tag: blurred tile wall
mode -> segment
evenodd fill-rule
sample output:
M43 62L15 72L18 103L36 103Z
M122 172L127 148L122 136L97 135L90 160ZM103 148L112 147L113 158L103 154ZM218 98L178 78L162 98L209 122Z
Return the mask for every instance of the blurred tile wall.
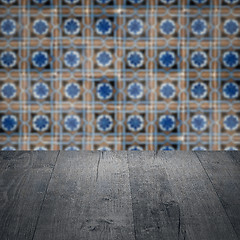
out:
M240 76L240 0L81 0L0 0L0 7L0 150L18 150L76 150L80 149L93 150L217 150L240 150L240 98L239 94Z

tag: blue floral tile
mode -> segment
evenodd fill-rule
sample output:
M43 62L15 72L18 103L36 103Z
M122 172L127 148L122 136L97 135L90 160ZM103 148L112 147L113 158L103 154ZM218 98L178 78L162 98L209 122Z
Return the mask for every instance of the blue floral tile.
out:
M174 116L172 115L162 115L159 119L159 127L162 131L169 132L169 131L171 132L176 126L176 120Z
M79 97L81 90L79 84L75 83L67 83L65 87L65 92L64 90L65 96L69 99L77 99Z
M111 34L112 30L112 24L111 20L107 19L103 19L105 18L101 19L98 19L96 23L95 29L97 34L100 35L107 35Z
M79 116L77 115L67 115L64 119L64 126L67 131L71 131L73 132L79 130L79 129L81 125L81 120Z
M221 0L217 1L203 0L149 0L95 0L91 1L69 0L58 1L42 0L19 1L13 0L0 0L0 150L63 150L76 151L81 149L106 151L113 150L128 150L132 151L153 150L191 150L195 151L218 150L240 150L240 31L239 0Z
M49 126L49 117L46 115L37 115L33 117L32 122L32 127L35 131L40 132L46 132L44 131L48 130Z
M1 122L1 126L4 131L9 132L9 131L11 132L15 130L16 130L17 126L17 121L18 121L15 115L4 115L3 117L2 115Z
M34 67L38 68L42 68L47 66L49 62L49 57L47 52L41 51L37 51L33 53L32 56L32 63Z
M175 21L174 21L170 19L165 19L161 21L160 24L160 32L164 35L173 35L176 31L176 25Z
M137 100L137 99L141 99L143 97L144 93L144 88L142 84L137 82L133 82L129 84L127 89L129 98Z
M128 33L134 36L137 36L141 35L144 31L144 22L140 19L130 19L128 22L127 26L128 32Z
M223 29L224 27L224 32L228 35L236 35L239 31L239 22L234 19L227 19L224 23Z
M127 120L127 125L129 130L132 131L139 131L143 129L144 125L144 120L142 116L140 115L130 115Z
M191 96L196 99L203 99L207 96L208 90L208 88L206 84L201 82L196 82L192 84L191 89Z
M63 25L64 33L67 35L76 35L80 32L81 28L80 21L77 19L71 18L64 20L64 27Z
M33 24L33 32L37 35L43 35L47 34L49 30L49 26L47 21L42 19L38 19L34 21Z
M37 99L44 99L48 97L49 93L49 88L47 84L42 82L39 82L33 85L33 96Z
M97 53L96 57L97 65L100 67L109 67L111 64L113 59L112 54L110 51L101 51Z
M194 51L193 53L192 51L191 58L191 63L194 68L203 68L207 66L208 62L208 58L206 52L202 51Z
M234 82L228 82L224 84L222 91L223 96L227 99L237 99L239 96L239 85Z
M239 126L239 120L238 116L234 115L229 115L225 116L225 117L223 121L224 125L224 127L225 129L231 131L235 131Z
M132 51L128 53L127 58L127 62L129 67L134 68L138 68L143 66L144 64L144 56L142 52L138 51Z
M4 83L1 88L1 96L6 99L11 99L15 97L17 93L16 85L12 83Z
M208 126L207 121L207 119L205 115L202 115L198 114L193 116L192 115L191 123L191 127L196 131L202 131L206 130L207 126Z
M106 83L99 83L97 87L97 97L101 100L106 100L111 98L113 94L113 89L111 85L112 84Z
M176 93L176 89L174 85L175 84L169 83L163 83L160 87L160 94L163 99L171 99L175 97Z
M15 53L11 51L5 51L3 52L2 52L0 57L1 63L2 66L6 68L14 68L12 67L16 66L17 62L17 57Z
M7 36L11 36L15 34L16 33L17 25L16 21L13 19L4 19L1 23L1 30L2 34L6 35Z
M113 126L113 120L111 116L109 115L99 115L96 120L96 124L97 128L100 132L106 132L112 130Z
M176 62L176 57L174 52L170 51L164 51L159 54L159 63L161 67L166 68L170 68L174 66Z

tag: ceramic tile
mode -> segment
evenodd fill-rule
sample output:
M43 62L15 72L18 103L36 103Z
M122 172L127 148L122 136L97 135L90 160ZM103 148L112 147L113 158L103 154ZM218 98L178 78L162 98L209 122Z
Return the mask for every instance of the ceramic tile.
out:
M11 149L36 150L44 149L55 150L59 149L116 150L225 150L240 149L240 98L239 94L240 78L240 33L239 29L240 15L240 0L178 0L66 0L0 0L0 116L1 120L0 137L0 149L7 150Z

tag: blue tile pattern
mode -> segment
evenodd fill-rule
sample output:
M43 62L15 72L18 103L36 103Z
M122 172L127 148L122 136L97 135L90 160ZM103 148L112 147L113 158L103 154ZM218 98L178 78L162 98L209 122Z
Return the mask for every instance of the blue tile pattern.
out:
M240 0L232 0L86 0L0 0L0 150L63 150L77 150L82 149L95 150L240 150L240 23Z

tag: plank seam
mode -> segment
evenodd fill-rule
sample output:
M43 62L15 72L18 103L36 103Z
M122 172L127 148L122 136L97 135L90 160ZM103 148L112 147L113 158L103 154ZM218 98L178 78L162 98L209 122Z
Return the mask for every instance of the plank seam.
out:
M200 158L197 153L198 152L194 152L198 159L208 178L218 198L221 204L228 219L232 227L234 232L235 232L237 238L239 237L232 223L226 210L224 207L222 202L219 196L219 195L216 190L213 183L206 170L202 163Z
M41 213L42 212L43 204L45 201L46 195L49 187L50 181L51 181L54 170L59 156L60 154L60 150L59 150L57 155L56 158L56 159L51 172L48 183L47 184L44 194L43 200L41 204L39 212L36 223L35 228L33 234L32 240L34 239L37 227Z
M178 237L177 239L179 240L183 238L183 240L185 240L187 235L186 225L182 216L185 215L182 212L180 205L178 201L176 201L178 208ZM162 162L166 161L166 160L165 156L164 158L160 160L160 163L158 166L160 167L160 166L165 170L167 179L168 182L170 187L171 193L174 197L175 199L175 194L172 190L172 187L169 178L170 177L165 165L161 163ZM154 161L156 156L160 158L160 153L165 152L165 153L168 151L158 150L157 150L154 156Z
M131 204L132 210L133 224L134 236L135 240L137 239L135 226L134 219L135 219L134 216L133 206L132 195L132 189L130 176L130 172L129 161L128 154L129 154L127 150L127 158L128 174L129 181L130 193Z
M103 151L101 151L99 155L99 157L97 165L96 179L96 183L98 180L98 176L100 161L102 157L103 159Z

